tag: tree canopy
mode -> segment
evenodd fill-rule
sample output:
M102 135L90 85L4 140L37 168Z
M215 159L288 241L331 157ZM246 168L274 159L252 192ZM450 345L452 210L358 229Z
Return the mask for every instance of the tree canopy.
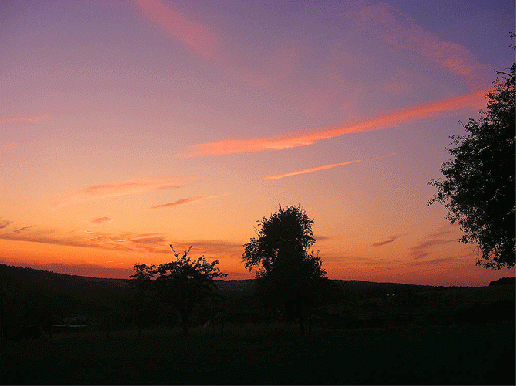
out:
M294 304L298 311L304 313L305 304L313 302L318 293L318 288L325 278L326 272L322 267L322 262L318 254L314 255L310 249L315 242L312 229L313 220L309 218L305 211L300 206L291 206L284 209L280 206L279 210L268 218L264 217L256 230L258 236L252 238L244 246L243 260L247 269L251 270L256 269L256 275L260 291L269 304L282 305L287 309L287 304ZM302 329L302 316L299 316Z
M477 265L495 269L514 267L515 263L515 67L513 63L509 73L499 72L502 77L495 80L493 91L488 94L487 110L480 112L481 116L478 120L470 118L464 127L468 134L463 136L451 136L453 148L447 149L454 158L442 164L441 171L445 179L433 180L428 183L436 187L438 191L429 204L436 202L443 204L449 211L447 217L452 223L458 222L464 234L460 241L467 243L477 243L481 252L481 259L477 260Z
M184 334L187 334L189 321L191 315L195 306L199 304L209 297L213 295L216 285L213 280L218 277L224 277L228 275L221 272L217 266L219 262L217 259L210 263L202 256L193 260L188 255L191 247L182 254L177 253L170 244L176 260L168 263L148 266L144 264L136 264L134 267L135 272L132 276L136 289L144 290L152 286L163 303L169 304L179 313Z

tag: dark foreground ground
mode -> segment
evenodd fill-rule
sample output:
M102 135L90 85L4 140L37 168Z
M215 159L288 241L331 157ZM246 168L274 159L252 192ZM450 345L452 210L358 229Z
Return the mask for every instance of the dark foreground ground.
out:
M515 384L515 278L501 279L484 287L441 287L350 281L331 281L330 290L312 311L311 322L305 337L300 336L299 326L278 321L286 319L279 314L269 313L254 288L253 281L217 281L219 301L200 305L192 316L190 336L182 337L177 316L170 307L158 301L148 301L142 313L135 312L139 300L125 280L88 278L23 268L0 265L0 384L490 384ZM214 318L221 309L225 321L223 333ZM135 328L138 320L146 327L139 339ZM208 325L207 320L213 320L215 325Z
M454 324L446 326L411 326L364 329L331 330L315 329L310 336L300 337L296 326L282 324L226 325L223 337L217 327L192 329L190 336L181 336L179 330L161 329L145 330L139 339L134 330L112 332L110 337L101 332L87 331L54 335L51 339L47 337L19 342L4 342L1 362L2 384L511 384L515 383L514 369L515 327L513 322L504 321L495 323L482 323Z

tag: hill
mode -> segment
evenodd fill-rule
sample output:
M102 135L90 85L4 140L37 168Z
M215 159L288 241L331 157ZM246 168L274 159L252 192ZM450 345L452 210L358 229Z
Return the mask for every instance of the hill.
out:
M333 291L325 306L317 311L326 326L353 328L360 326L381 326L403 323L452 323L458 321L469 321L493 319L514 319L514 278L500 280L485 287L441 287L407 284L333 280ZM85 277L28 268L0 265L0 286L3 315L3 323L24 321L31 322L46 320L55 324L68 317L87 314L90 324L101 324L109 317L113 325L122 327L133 325L133 294L127 280ZM216 280L219 294L223 296L228 321L243 323L251 321L263 320L264 316L260 299L254 295L254 280ZM150 324L171 323L175 317L155 304ZM198 314L198 322L203 323L209 316L206 312Z
M0 269L0 290L2 297L2 308L3 322L24 321L31 322L52 319L52 323L59 323L60 319L78 314L99 316L112 309L116 315L118 310L125 312L125 306L129 303L130 289L125 280L84 277L22 267L16 267L1 264Z

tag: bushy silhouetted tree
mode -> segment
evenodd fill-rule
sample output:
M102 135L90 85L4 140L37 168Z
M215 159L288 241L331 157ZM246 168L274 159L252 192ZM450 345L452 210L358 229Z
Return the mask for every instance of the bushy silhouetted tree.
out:
M306 306L316 300L320 288L325 280L326 271L322 267L322 262L318 254L314 255L310 250L315 241L312 229L313 222L302 208L298 206L291 206L284 209L280 206L279 210L270 217L262 219L257 229L257 237L252 238L244 246L243 260L250 271L256 269L256 274L259 290L269 303L278 305L282 304L287 317L290 320L295 314L299 319L301 332L303 335Z
M216 260L210 263L202 256L193 261L188 255L191 247L182 254L176 253L171 244L170 246L177 260L164 264L158 265L156 269L151 271L152 275L156 274L156 289L159 296L162 301L172 306L178 313L181 319L182 330L185 336L188 332L189 320L196 305L200 304L206 299L215 295L216 285L213 279L219 277L224 277L228 275L220 272L217 266L219 262Z
M482 111L479 120L471 119L463 126L469 134L462 136L451 136L455 147L448 149L453 158L442 165L441 171L445 179L428 182L439 190L429 204L436 202L443 204L449 211L447 217L452 223L458 222L464 235L460 240L465 243L472 242L478 244L483 257L476 264L489 268L514 267L515 261L515 63L508 73L500 72L502 79L496 79L494 91L488 93L487 111Z

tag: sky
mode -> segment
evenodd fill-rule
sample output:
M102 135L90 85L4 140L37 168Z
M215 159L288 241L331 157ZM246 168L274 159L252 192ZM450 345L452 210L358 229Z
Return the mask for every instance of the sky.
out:
M514 30L514 2L504 0L266 1L75 0L18 1L0 3L0 263L88 276L128 278L135 263L160 264L174 260L169 244L178 252L192 246L191 256L219 260L219 268L231 279L253 278L242 262L243 245L256 235L258 221L285 206L300 205L314 221L314 252L318 251L330 279L456 286L480 286L504 276L514 276L514 270L491 271L474 265L479 255L476 245L459 243L460 227L448 223L444 206L426 204L437 191L427 182L442 177L439 166L449 158L450 135L465 134L461 122L478 117L498 70L502 71L515 62L509 32Z

